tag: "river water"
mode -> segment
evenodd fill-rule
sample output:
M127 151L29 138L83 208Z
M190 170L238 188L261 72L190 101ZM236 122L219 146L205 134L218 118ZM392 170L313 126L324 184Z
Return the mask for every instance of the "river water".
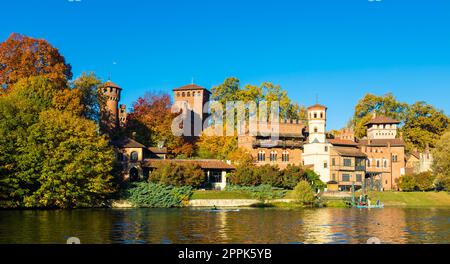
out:
M201 243L350 243L365 243L370 237L377 237L383 243L450 243L450 208L434 208L430 209L416 208L354 209L321 208L317 209L291 209L257 208L242 209L238 212L208 212L207 210L183 208L184 209L100 209L37 211L33 210L15 211L0 211L0 243L66 243L67 237L78 237L82 243Z

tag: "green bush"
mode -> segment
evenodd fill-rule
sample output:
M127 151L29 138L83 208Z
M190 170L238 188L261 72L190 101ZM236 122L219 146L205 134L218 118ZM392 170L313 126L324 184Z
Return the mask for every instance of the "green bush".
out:
M228 177L229 181L232 185L247 186L269 185L275 187L292 190L300 181L305 180L312 183L312 187L316 190L322 190L325 188L325 184L321 181L319 176L313 170L305 170L300 166L288 165L286 169L282 170L275 166L268 165L260 166L253 166L240 166Z
M177 207L181 207L188 204L189 199L193 193L192 187L188 186L178 187L169 186L161 184L158 184L143 182L131 184L126 191L126 196L125 198L135 206L140 207L164 208Z
M409 175L405 175L399 178L398 182L399 188L403 191L407 192L416 191L426 191L437 190L445 185L445 183L436 178L432 172L424 172L417 174Z
M434 182L436 178L432 172L424 172L416 175L415 176L418 190L423 191L430 191L435 189Z
M164 162L152 172L149 178L149 182L181 187L184 186L191 186L197 188L204 184L206 178L204 173L201 169L199 165L195 164L178 164L171 162Z
M294 189L297 184L302 180L308 179L303 168L299 166L290 165L289 164L283 172L282 177L282 185L278 187L281 187L287 189Z
M229 182L233 185L248 186L256 186L261 184L261 178L259 174L257 172L257 167L255 166L238 166L234 172L230 174L228 178Z
M292 196L296 201L305 205L309 205L313 204L315 200L315 196L314 191L310 184L307 181L301 180L294 189L293 192Z
M258 200L263 201L275 199L279 199L284 197L287 191L280 188L273 187L270 185L247 186L230 185L226 186L226 191L235 191L246 192L250 193L251 197Z
M400 177L398 181L398 185L401 191L408 192L417 191L417 185L415 177L414 177L411 175L405 175L401 177Z

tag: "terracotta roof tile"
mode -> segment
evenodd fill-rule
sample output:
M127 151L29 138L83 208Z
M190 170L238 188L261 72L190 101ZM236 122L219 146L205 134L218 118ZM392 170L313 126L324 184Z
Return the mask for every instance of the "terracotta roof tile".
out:
M319 104L314 104L316 105L313 105L307 108L308 110L315 109L327 109L327 107Z
M328 142L332 144L333 145L355 146L356 146L359 144L355 142L350 140L336 139L328 139Z
M155 147L149 147L148 150L155 154L167 154L168 152L166 147L161 148Z
M116 84L114 83L109 80L102 85L105 87L121 88Z
M364 146L388 146L389 142L393 147L401 146L405 146L405 142L401 138L398 138L394 139L364 139L359 141L359 145Z
M363 158L367 157L367 155L361 152L358 148L352 147L334 147L333 149L337 152L342 156L355 157L359 157Z
M372 119L372 120L365 124L365 126L372 124L399 124L400 122L400 121L384 116L378 116Z
M209 93L210 93L209 90L208 90L205 88L195 84L188 84L190 85L181 86L183 87L174 88L173 91L177 91L190 90L204 90L208 92Z
M125 139L115 140L111 141L111 144L116 147L123 148L146 148L146 146L132 139L128 138L123 138Z

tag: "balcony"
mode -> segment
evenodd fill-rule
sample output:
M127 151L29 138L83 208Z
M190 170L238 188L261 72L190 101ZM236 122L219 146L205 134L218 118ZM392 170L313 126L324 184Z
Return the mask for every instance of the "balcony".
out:
M273 148L277 147L282 148L299 148L303 146L302 142L291 140L282 140L258 139L260 140L255 140L252 145L254 149L260 147L265 148Z

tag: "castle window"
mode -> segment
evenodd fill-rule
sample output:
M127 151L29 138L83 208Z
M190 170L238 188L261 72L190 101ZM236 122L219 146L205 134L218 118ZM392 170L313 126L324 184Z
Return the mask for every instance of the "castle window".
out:
M320 118L323 118L323 112L320 113Z
M384 160L384 168L387 168L387 160Z
M369 158L367 161L367 167L371 167L371 161Z
M318 128L316 126L314 129L314 133L318 133Z
M336 181L336 175L334 172L332 175L332 181Z
M356 182L362 182L362 175L360 174L356 174Z
M325 146L324 149L325 152L328 152L328 146Z
M348 174L342 174L342 181L349 182L350 180L350 175Z
M190 95L190 92L187 92L187 97L190 97L191 93Z
M336 159L334 158L332 158L332 166L336 166Z
M314 118L317 118L317 113L314 113Z
M345 167L351 167L352 165L352 160L348 158L344 158L343 162Z
M134 151L133 151L130 156L131 161L134 162L138 161L138 152Z
M324 169L327 169L328 167L328 162L326 161L324 161Z
M393 156L392 154L392 162L397 162L398 160L398 156L394 154Z
M288 151L284 151L282 154L282 161L285 162L289 162L289 153Z
M264 151L260 151L258 154L258 161L261 162L265 161L265 152Z
M272 151L270 154L270 161L272 162L276 162L277 160L277 153L276 151Z
M182 92L182 97L185 97L185 92Z
M380 168L380 160L377 160L376 163L376 167L379 168Z

